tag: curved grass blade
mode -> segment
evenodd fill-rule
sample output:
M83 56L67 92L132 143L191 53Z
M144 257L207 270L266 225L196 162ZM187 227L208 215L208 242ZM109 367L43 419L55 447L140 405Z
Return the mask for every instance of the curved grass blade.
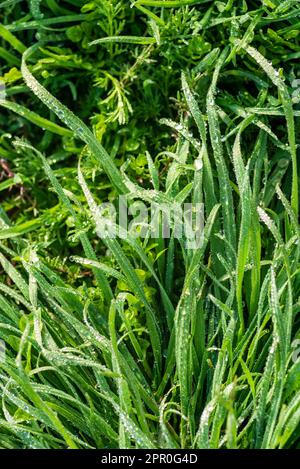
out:
M38 44L26 50L22 58L22 64L21 69L25 82L35 95L46 105L48 109L52 110L57 116L61 120L73 131L75 136L86 143L107 174L118 193L126 193L127 189L123 181L120 173L109 155L87 126L65 106L45 89L33 76L29 70L26 63L27 58L39 48L39 44Z
M158 7L173 8L179 8L185 6L200 4L208 3L212 0L179 0L181 1L175 0L162 0L164 1L156 0L139 0L135 2L137 5L141 5Z
M143 285L132 266L126 255L115 238L103 237L103 241L111 251L115 257L126 278L128 283L137 296L142 302L146 309L147 323L154 356L155 358L155 368L157 368L158 374L160 374L161 364L161 334L158 322L154 312L147 299L144 292ZM101 230L101 226L103 223L103 219L97 205L94 200L84 178L79 165L78 166L78 176L79 182L88 203L96 228Z
M6 41L16 50L21 54L23 54L26 50L26 46L13 35L4 25L0 24L0 36Z
M16 145L23 146L29 148L37 154L40 158L43 164L45 172L53 186L53 187L62 203L67 207L73 218L75 222L77 228L80 229L81 225L78 219L76 212L73 207L71 203L57 179L46 158L37 150L29 144L22 141L18 141ZM112 294L111 289L107 280L105 276L99 269L95 268L94 273L100 288L103 292L105 297L108 302L112 299ZM92 260L97 261L96 255L87 235L85 234L80 234L79 238L81 242L86 256ZM8 228L2 231L3 232L14 233L14 228ZM1 238L1 229L0 231L0 240Z
M157 39L150 37L126 36L112 36L110 37L106 37L97 39L89 43L89 46L91 46L104 43L122 43L129 44L144 45L155 44Z
M194 307L195 297L192 293L195 287L194 283L199 269L199 264L209 242L212 230L219 208L217 204L210 214L204 229L204 240L202 246L195 252L188 270L186 274L185 281L181 297L176 310L175 321L175 336L176 362L180 389L181 411L183 415L187 417L190 400L190 382L191 378L190 345L191 338L190 335L192 307ZM182 442L184 444L186 432L185 423L183 422L184 427L182 430Z
M224 159L221 139L221 135L215 101L216 87L219 74L227 55L227 48L222 53L217 61L211 85L207 95L207 112L209 127L210 137L217 169L219 182L220 199L222 206L223 218L225 237L234 250L236 246L236 228L233 206L232 190L229 179L228 170ZM232 268L236 262L231 252L229 254Z

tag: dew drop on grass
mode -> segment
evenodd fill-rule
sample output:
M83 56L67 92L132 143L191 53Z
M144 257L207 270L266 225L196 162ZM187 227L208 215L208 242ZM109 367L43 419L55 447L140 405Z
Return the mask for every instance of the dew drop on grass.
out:
M44 16L45 15L41 12L40 7L41 0L30 0L30 8L32 15L35 19L42 19Z
M196 171L200 171L203 167L203 162L202 158L197 158L194 162L194 166L196 170Z

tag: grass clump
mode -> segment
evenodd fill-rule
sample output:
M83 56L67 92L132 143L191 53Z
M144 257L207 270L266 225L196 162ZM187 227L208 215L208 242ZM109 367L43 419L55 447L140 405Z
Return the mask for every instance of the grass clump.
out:
M1 448L231 448L298 448L300 443L299 316L299 179L297 167L300 89L299 4L293 1L166 1L84 0L7 1L0 2L1 124L0 298L1 380L0 441ZM158 233L155 237L147 225L120 227L120 237L99 237L105 218L99 207L109 201L117 208L121 196L134 209L139 202L172 208L187 203L204 206L204 226L200 244L190 247L188 233L177 240L178 221L175 215L168 238L163 233L163 219L157 218Z

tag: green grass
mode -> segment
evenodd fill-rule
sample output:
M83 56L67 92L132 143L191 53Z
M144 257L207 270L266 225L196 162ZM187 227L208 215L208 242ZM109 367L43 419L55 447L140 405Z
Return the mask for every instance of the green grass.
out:
M297 344L300 338L299 175L297 160L299 155L300 77L300 5L293 1L166 1L85 0L5 1L0 2L0 67L7 97L0 101L0 173L0 338L6 354L0 354L0 448L212 448L300 448L300 369ZM101 239L98 235L104 221L98 204L109 201L117 205L120 194L131 204L135 201L163 204L203 203L205 214L203 241L195 250L188 246L188 238L175 239L176 221L171 227L171 237L136 237L133 227L123 228L122 237Z

